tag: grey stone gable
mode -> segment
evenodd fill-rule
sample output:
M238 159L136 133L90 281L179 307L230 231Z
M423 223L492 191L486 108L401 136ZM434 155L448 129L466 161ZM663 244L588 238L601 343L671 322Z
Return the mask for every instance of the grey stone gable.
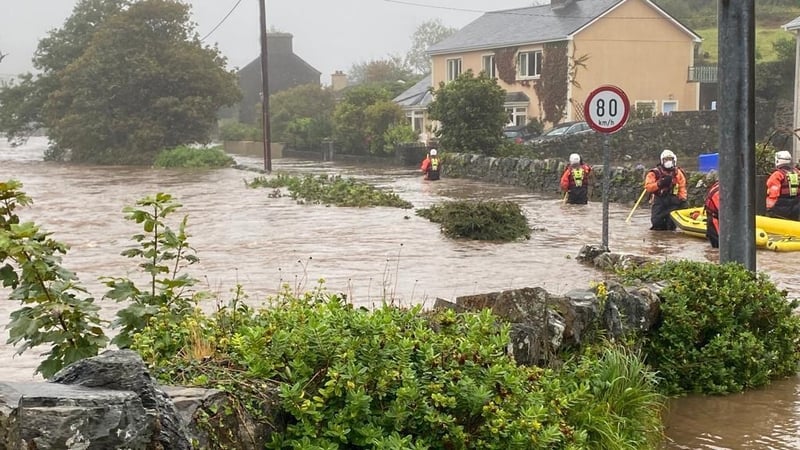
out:
M429 90L432 86L432 79L430 73L414 85L394 98L393 101L403 108L420 107L427 106L432 100L432 95Z
M446 39L429 47L427 53L432 55L460 51L506 47L520 44L548 42L564 40L572 34L600 16L615 5L626 0L580 0L560 11L551 10L550 4L514 9L488 12Z
M800 17L795 18L795 19L788 23L783 26L783 29L788 31L799 30L800 30Z

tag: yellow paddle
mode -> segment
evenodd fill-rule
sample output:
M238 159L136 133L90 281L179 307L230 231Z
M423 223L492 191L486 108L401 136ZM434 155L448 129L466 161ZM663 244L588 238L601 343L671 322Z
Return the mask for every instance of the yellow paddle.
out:
M568 191L566 191L564 197L562 201L562 204L566 204L568 196Z
M646 189L644 189L635 204L624 222L629 223L632 216L634 212L635 211L645 195L646 191Z

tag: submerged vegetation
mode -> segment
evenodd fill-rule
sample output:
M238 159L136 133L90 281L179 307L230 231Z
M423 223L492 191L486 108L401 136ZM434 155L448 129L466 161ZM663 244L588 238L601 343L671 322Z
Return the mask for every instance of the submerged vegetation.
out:
M255 188L261 187L274 188L287 187L293 199L308 203L340 206L347 207L365 207L384 206L408 209L414 207L411 203L402 199L395 193L381 190L367 183L358 181L353 178L345 179L338 175L320 175L316 177L309 175L301 177L284 174L278 174L273 177L257 177L246 183L248 187Z
M512 241L524 238L529 239L531 234L531 230L526 217L518 204L510 201L467 201L463 200L447 202L424 209L417 210L416 214L433 222L441 224L441 230L447 236L453 238L463 238L477 240L500 241Z
M153 166L163 168L212 168L229 167L233 166L235 162L233 158L225 153L223 149L219 146L207 148L194 148L186 146L181 146L163 151L156 156Z

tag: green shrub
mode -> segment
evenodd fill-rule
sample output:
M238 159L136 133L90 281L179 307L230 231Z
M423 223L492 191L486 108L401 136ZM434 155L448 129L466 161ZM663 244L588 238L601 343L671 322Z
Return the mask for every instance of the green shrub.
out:
M158 154L154 162L154 167L169 168L209 168L228 167L232 166L235 162L233 158L225 153L221 147L203 148L192 148L184 146L180 146L172 149L165 150Z
M261 141L263 138L261 126L256 126L235 122L225 124L220 127L220 138L224 141Z
M309 203L341 206L348 207L362 207L383 206L403 208L407 209L413 206L393 192L386 192L366 183L358 181L353 178L345 179L338 175L327 176L323 175L316 177L309 175L300 177L283 174L278 174L272 178L258 177L246 183L248 187L268 187L273 188L288 187L292 198L301 200Z
M259 403L265 401L265 381L278 382L280 397L279 409L289 424L284 432L274 434L269 448L434 449L577 449L588 448L645 449L659 437L657 397L644 368L634 357L616 356L611 349L595 362L576 362L568 374L540 368L519 366L506 353L510 330L488 312L457 314L450 310L424 314L418 306L408 310L387 306L371 311L355 308L339 297L317 290L297 297L285 291L267 309L239 311L238 319L231 319L235 308L222 310L210 317L192 316L177 326L170 320L156 320L136 338L136 346L162 381L225 389L241 401L251 411L260 411ZM169 340L166 353L152 351Z
M526 217L518 204L510 201L469 201L464 200L447 202L424 209L417 210L416 214L433 222L441 224L442 232L447 236L453 238L464 238L476 240L505 241L512 241L523 238L529 239L531 230Z
M667 282L660 294L662 300L660 324L647 335L644 344L647 362L663 377L663 389L666 393L699 392L717 394L737 392L767 384L773 378L794 375L798 370L800 335L800 318L792 311L799 305L797 300L787 300L785 291L779 291L766 275L749 271L739 264L729 263L721 265L687 261L671 262L660 265L652 264L624 273L625 278Z

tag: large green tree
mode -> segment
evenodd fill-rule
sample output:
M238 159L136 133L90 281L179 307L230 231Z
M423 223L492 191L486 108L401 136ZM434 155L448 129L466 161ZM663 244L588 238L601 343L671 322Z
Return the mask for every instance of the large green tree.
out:
M220 107L234 103L240 96L234 73L225 69L226 62L216 48L202 45L190 19L188 5L174 0L144 0L132 3L124 0L82 0L61 29L54 30L40 42L34 62L41 75L25 75L20 83L0 91L0 128L12 137L20 137L38 127L46 127L53 146L51 156L68 154L75 162L149 164L161 149L197 142L208 142Z
M405 118L400 107L392 101L388 91L375 85L364 85L354 87L348 90L344 97L336 106L334 113L334 138L341 151L345 153L360 154L368 153L379 154L386 152L386 132Z
M321 140L331 136L332 130L332 117L335 100L331 89L322 87L317 84L308 84L299 86L274 94L270 96L270 107L271 133L273 140L286 142L298 148L308 147L309 148L318 147Z
M502 142L502 129L509 118L504 110L505 92L498 84L496 80L488 77L483 71L476 77L470 70L448 83L440 82L438 89L434 93L435 99L428 107L429 117L441 123L436 133L442 147L448 151L463 152L479 152L492 155Z

